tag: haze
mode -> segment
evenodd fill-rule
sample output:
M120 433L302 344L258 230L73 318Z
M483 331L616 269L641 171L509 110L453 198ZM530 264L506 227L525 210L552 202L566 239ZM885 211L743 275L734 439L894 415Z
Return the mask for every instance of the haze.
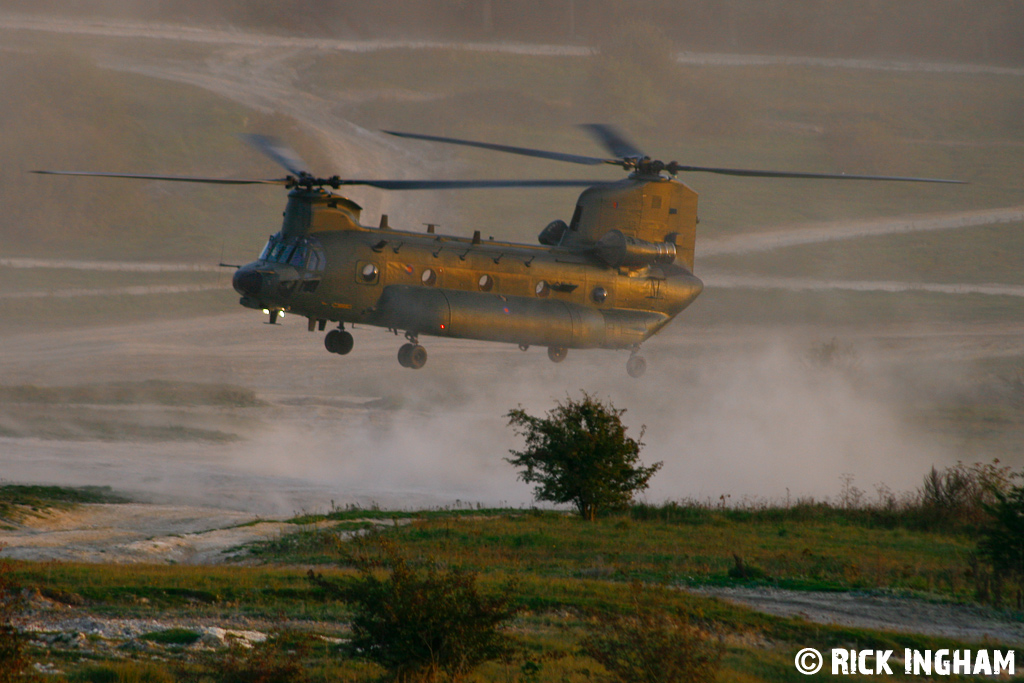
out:
M996 459L1019 468L1024 404L1024 192L1024 8L1010 0L969 8L955 2L889 2L866 16L855 2L572 2L427 1L394 3L95 2L69 10L58 2L8 0L0 12L2 252L0 256L0 384L67 388L162 380L176 397L186 382L252 389L261 405L87 404L68 396L46 404L0 401L0 480L110 486L164 500L202 502L272 515L353 503L408 507L462 503L530 505L532 496L502 457L518 444L503 415L520 404L537 415L584 390L624 408L633 435L646 425L644 460L666 462L646 495L649 500L692 498L730 503L837 496L847 474L867 497L914 489L930 467ZM28 175L33 168L276 178L281 170L239 142L237 133L264 132L287 140L316 172L361 178L618 177L615 172L389 138L380 129L399 129L585 154L601 152L574 124L593 121L619 124L648 154L686 164L960 178L967 187L754 180L693 175L681 178L702 195L696 271L708 287L696 304L646 347L649 375L639 382L625 375L623 353L571 351L563 365L550 364L542 350L424 338L431 359L422 371L403 370L394 359L401 339L376 329L357 329L353 354L332 357L303 321L288 317L276 328L241 307L219 262L251 262L279 223L284 196L278 188L230 188ZM429 221L445 232L532 241L548 221L571 216L574 190L393 193L358 189L364 224L419 229Z

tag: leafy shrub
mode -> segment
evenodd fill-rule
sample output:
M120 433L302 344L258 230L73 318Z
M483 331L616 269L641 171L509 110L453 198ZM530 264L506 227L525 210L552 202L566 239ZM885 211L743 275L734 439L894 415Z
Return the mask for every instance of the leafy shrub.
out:
M362 563L359 578L336 584L311 571L310 580L330 595L350 603L355 611L351 624L353 635L348 648L353 655L368 659L384 667L397 682L421 681L429 683L444 677L456 681L484 662L508 655L512 650L511 639L502 631L502 627L519 609L512 604L512 586L506 586L500 595L491 597L482 595L477 586L475 573L454 568L442 571L431 565L416 567L392 553L386 563L391 570L385 578L379 578L373 563Z
M569 398L564 403L560 403L543 418L532 417L520 408L507 413L510 423L526 441L525 451L510 451L514 457L505 460L522 469L519 478L525 482L538 484L534 491L535 499L574 505L584 519L594 520L599 510L619 510L627 508L635 493L647 488L649 479L661 468L661 461L645 468L640 464L638 454L644 443L626 436L621 418L625 411L603 403L584 393L579 402ZM640 439L645 431L641 428Z

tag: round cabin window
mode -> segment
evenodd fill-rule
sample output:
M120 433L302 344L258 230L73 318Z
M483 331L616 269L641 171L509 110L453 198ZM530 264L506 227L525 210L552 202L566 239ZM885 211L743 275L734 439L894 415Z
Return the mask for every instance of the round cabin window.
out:
M538 297L547 297L550 292L550 286L545 280L541 280L537 282L535 288L535 292Z
M423 271L421 277L421 281L424 285L431 286L435 284L437 279L437 273L432 269L428 268Z
M361 271L361 276L364 281L370 283L376 280L378 276L378 269L376 265L369 263L364 265Z
M478 286L481 291L488 292L493 288L494 284L494 280L489 274L484 274L479 278L478 282Z
M602 303L606 300L608 295L607 291L604 287L598 286L593 289L592 294L592 300L596 303Z

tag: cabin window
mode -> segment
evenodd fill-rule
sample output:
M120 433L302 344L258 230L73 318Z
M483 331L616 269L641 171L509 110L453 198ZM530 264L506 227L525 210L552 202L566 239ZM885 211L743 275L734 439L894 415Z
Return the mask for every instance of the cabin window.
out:
M484 274L479 278L478 282L478 286L480 290L486 292L491 291L494 285L494 281L493 277L488 274Z
M599 304L604 302L607 298L608 294L607 290L601 286L596 286L592 291L591 297L594 302Z
M421 281L424 285L428 286L432 286L436 283L437 279L437 273L432 269L428 268L423 271L421 277Z
M379 275L379 271L376 265L372 263L363 264L359 272L360 278L363 282L371 284L377 281Z
M549 284L543 280L537 282L535 288L535 292L538 297L546 297L549 295L551 288Z

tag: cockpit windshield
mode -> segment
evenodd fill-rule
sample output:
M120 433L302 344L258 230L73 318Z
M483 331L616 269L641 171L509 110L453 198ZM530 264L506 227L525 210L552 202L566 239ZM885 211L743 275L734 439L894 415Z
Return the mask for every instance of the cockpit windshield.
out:
M288 264L296 268L317 272L323 270L326 260L323 249L317 240L308 236L297 239L284 240L275 235L269 240L261 255L260 260L272 263Z

